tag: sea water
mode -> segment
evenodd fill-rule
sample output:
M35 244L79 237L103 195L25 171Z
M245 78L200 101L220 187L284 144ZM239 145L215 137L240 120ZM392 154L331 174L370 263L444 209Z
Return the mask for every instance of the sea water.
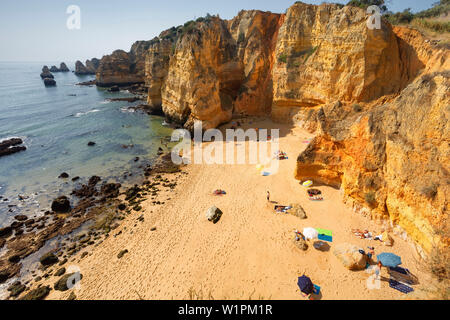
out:
M142 174L142 166L149 163L156 155L158 149L170 136L172 130L162 125L164 118L155 116L149 116L140 112L132 112L127 108L143 102L132 103L124 102L111 102L107 99L133 96L127 92L111 93L104 89L93 86L78 86L77 83L93 79L94 75L80 77L71 72L54 74L58 86L52 87L45 87L40 76L42 65L55 65L59 66L59 62L45 62L22 63L0 62L0 141L13 137L21 137L27 150L0 158L0 227L9 224L16 214L39 215L50 209L52 199L60 195L69 196L72 189L81 183L85 183L92 175L101 176L103 181L112 181L133 185ZM57 178L63 171L70 175L69 179ZM78 175L80 180L74 183L71 179ZM97 143L92 147L87 146L90 141ZM74 63L67 63L72 71Z

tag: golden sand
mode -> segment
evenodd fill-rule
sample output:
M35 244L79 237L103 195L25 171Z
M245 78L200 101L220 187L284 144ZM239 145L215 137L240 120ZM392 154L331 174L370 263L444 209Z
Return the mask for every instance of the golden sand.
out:
M143 211L130 214L109 238L96 247L88 249L90 254L80 261L81 250L74 262L68 262L79 267L83 276L80 289L75 291L77 299L190 299L194 292L203 299L302 299L297 286L297 277L304 273L322 288L322 299L400 299L404 294L390 288L388 283L382 281L380 289L368 290L366 282L369 275L364 271L353 272L345 269L332 252L333 246L340 243L347 242L363 247L374 246L376 253L392 252L402 256L403 265L420 278L422 274L417 270L414 250L410 244L395 236L395 247L385 247L380 242L360 239L351 234L353 228L367 229L374 233L381 232L381 226L355 213L343 203L340 191L329 187L319 187L323 192L324 202L310 202L304 187L294 178L295 162L299 153L308 146L303 142L312 136L301 129L260 120L251 124L247 120L243 124L243 128L280 128L280 149L287 153L289 159L280 162L279 173L264 178L256 169L254 164L240 165L188 165L182 170L189 174L177 174L178 185L173 191L159 194L160 201L167 201L163 206L154 206L150 200L142 203ZM333 242L329 252L315 251L311 242L307 252L300 251L293 243L295 228L301 231L305 226L333 230ZM294 216L274 212L274 205L267 202L266 193L269 189L272 200L284 205L300 202L309 217L303 221ZM221 219L216 225L208 221L205 216L207 209L214 205L224 211ZM71 292L59 292L52 290L49 299L66 299ZM218 197L211 194L216 189L226 190L227 195ZM125 249L130 252L119 260L116 254ZM141 223L136 220L143 213L146 220ZM114 237L119 231L121 235Z

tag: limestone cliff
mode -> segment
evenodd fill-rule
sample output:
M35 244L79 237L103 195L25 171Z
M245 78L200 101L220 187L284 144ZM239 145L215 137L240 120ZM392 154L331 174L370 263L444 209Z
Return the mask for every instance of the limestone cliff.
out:
M123 86L134 84L140 84L145 82L145 60L148 48L151 44L147 41L137 41L132 46L130 52L126 52L122 50L116 50L110 55L106 55L100 60L98 68L96 72L96 82L97 86L104 87L112 86L116 85Z
M296 176L299 180L310 179L342 188L347 201L358 211L376 218L389 219L403 228L415 241L428 251L432 244L436 225L448 211L449 159L449 49L436 47L416 30L392 26L382 19L381 29L368 29L366 23L368 16L364 10L355 7L330 4L312 5L297 2L284 14L256 11L242 11L229 22L209 16L164 31L153 41L134 44L129 54L119 50L101 60L96 80L101 84L118 84L144 82L148 88L148 105L162 109L168 119L190 129L194 120L202 120L205 129L215 127L230 120L235 114L270 115L274 121L288 121L305 127L318 135L305 152L299 155Z
M84 65L81 61L76 61L75 68L75 74L78 75L95 75L99 65L99 60L95 58L86 61Z
M145 60L145 75L146 85L148 88L148 98L147 102L151 107L162 108L162 102L161 91L162 85L168 73L170 57L174 44L172 40L168 39L162 39L156 38L150 47Z
M372 100L386 94L399 92L401 88L399 67L400 59L396 36L389 24L383 22L380 29L371 30L366 26L367 16L364 10L348 6L342 7L334 4L312 5L297 3L288 10L279 32L275 54L275 64L273 73L274 93L272 113L275 118L283 118L283 113L292 112L292 107L309 108L338 100L348 102Z
M242 63L238 60L236 43L230 34L226 23L218 18L214 18L207 21L196 23L195 27L186 32L176 43L175 51L170 60L168 74L162 88L162 102L163 110L167 118L182 124L187 128L192 128L193 120L202 120L205 129L215 127L230 120L232 116L233 104L244 76Z
M271 109L273 93L272 68L274 60L273 56L273 52L275 48L279 27L281 20L281 15L268 12L254 11L241 11L236 17L228 22L228 27L233 38L237 44L237 55L244 67L244 79L239 90L239 93L234 105L234 112L252 115L265 114L269 114Z

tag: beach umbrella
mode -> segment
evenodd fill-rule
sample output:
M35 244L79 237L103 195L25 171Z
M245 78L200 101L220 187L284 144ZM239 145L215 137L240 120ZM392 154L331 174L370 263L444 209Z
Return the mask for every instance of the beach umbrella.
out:
M383 266L388 267L396 267L401 264L402 264L401 257L398 256L392 253L382 253L378 255L377 256L378 261L382 263Z
M301 292L306 293L304 294L309 294L313 293L313 284L310 278L306 276L302 275L304 276L298 278L298 286Z
M317 239L319 235L318 231L316 229L312 228L304 228L303 230L303 234L307 240L310 239Z
M306 181L302 184L303 186L308 188L312 186L313 185L313 181L309 180L307 181Z

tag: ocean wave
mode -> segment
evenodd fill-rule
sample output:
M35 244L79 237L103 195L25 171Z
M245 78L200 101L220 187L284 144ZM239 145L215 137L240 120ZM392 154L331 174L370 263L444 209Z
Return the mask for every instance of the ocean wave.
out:
M121 107L120 110L121 112L130 113L134 113L136 110L132 108L126 107Z
M100 112L102 110L96 109L91 110L86 112L79 112L74 115L73 116L77 118L78 118L85 115L92 113Z

